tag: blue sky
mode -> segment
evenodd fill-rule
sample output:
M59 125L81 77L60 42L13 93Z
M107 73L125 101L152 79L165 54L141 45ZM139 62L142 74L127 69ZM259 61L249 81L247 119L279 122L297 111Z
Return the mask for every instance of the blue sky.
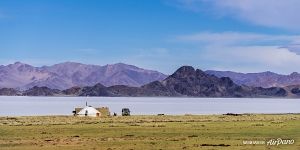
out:
M249 72L274 71L274 72L288 74L295 71L300 72L300 68L295 66L300 63L300 15L300 1L294 0L278 1L264 0L150 0L44 0L0 0L0 64L7 64L20 61L36 66L49 65L67 61L74 61L83 63L103 65L121 62L130 64L149 69L154 69L169 74L182 65L190 65L205 70L210 69Z

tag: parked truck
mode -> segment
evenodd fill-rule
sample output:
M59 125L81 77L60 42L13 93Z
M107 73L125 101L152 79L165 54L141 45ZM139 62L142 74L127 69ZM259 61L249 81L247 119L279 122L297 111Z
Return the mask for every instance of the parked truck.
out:
M130 116L130 112L129 108L123 108L122 111L122 116Z

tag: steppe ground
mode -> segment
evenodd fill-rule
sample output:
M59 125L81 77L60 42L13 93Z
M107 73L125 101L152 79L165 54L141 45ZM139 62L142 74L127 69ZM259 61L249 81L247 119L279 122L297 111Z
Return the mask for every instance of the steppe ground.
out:
M28 117L0 117L0 150L24 150L41 149L45 150L60 149L66 150L71 149L85 150L88 149L113 150L117 149L122 150L143 150L154 149L152 150L167 149L173 150L182 149L203 149L216 150L220 149L227 150L258 150L265 149L300 150L300 114L259 115L249 114L240 116L222 115L195 115L173 116L135 116L121 117L123 116L100 118L64 116L50 116ZM293 139L295 142L291 145L285 145L271 146L266 144L258 145L248 144L243 144L243 141L267 141L278 138L285 139Z

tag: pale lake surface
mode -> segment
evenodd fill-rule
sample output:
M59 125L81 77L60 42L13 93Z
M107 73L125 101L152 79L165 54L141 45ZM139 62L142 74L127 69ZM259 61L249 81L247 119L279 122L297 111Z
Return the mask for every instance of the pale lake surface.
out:
M30 116L53 115L71 115L75 107L84 107L87 101L89 106L98 107L109 107L111 113L115 112L120 116L122 108L128 108L131 110L131 114L138 115L145 115L160 114L173 115L196 114L214 114L237 113L266 113L270 114L277 113L300 113L300 99L295 99L247 98L162 98L130 97L34 97L0 96L0 116Z

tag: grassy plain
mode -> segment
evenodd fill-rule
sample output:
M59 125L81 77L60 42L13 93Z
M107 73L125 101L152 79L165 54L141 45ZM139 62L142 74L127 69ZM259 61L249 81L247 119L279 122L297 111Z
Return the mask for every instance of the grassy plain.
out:
M234 150L277 149L300 150L300 115L296 114L286 114L282 115L245 115L239 116L217 115L196 115L174 116L138 116L97 118L65 116L50 116L28 117L0 117L0 150L21 150L44 149L42 150L62 149L66 150L70 149L87 150L85 149L116 150L146 150L151 149L156 150L163 149L169 149L174 150L181 149ZM245 145L242 141L254 140L263 141L267 141L274 138L294 139L295 143L291 145L266 146L266 144L262 145Z

